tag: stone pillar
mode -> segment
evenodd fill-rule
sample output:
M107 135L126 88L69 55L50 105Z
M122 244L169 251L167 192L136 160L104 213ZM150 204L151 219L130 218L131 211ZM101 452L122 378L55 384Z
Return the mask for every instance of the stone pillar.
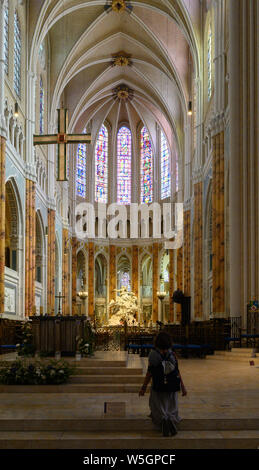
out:
M181 248L177 250L177 288L181 290L183 290L183 247L181 247ZM180 304L176 304L176 321L179 322L181 321L181 306Z
M154 324L158 319L158 296L157 298L158 286L159 266L158 267L159 250L158 243L154 243L153 246L153 278L152 283L153 311L153 315L152 320Z
M63 232L62 243L63 247L62 266L62 293L63 297L62 302L62 311L63 315L69 315L69 261L69 250L68 246L69 242L68 233L68 229L63 228Z
M221 132L213 137L213 169L212 192L212 241L213 259L212 263L213 277L213 313L224 317L225 309L225 226L224 228L225 220L224 213L225 209L224 198L224 132Z
M5 0L0 0L0 136L5 137L6 135L6 127L4 113L5 91L5 65L4 42L4 9L6 5L6 4Z
M258 129L259 123L258 67L259 59L258 37L259 23L259 9L257 0L250 0L246 2L239 0L229 0L229 7L229 125L229 236L230 258L229 262L230 268L229 284L230 290L230 316L243 316L243 326L245 326L246 318L246 303L255 297L259 298L259 238L258 223L259 151Z
M139 292L139 280L138 263L139 259L138 246L136 246L134 245L132 249L132 291L138 298Z
M6 143L6 129L4 115L5 84L5 68L4 45L4 12L5 2L4 0L0 0L0 314L4 312L5 286L5 173L5 165L6 159L5 155Z
M230 139L229 162L229 250L230 288L230 316L239 316L241 313L241 212L241 148L241 129L242 121L239 119L241 110L240 102L241 70L241 60L240 41L241 5L240 0L230 0L229 5L229 15L230 46L229 55L229 91L230 113Z
M0 136L0 313L4 313L5 288L5 148L6 142L5 138Z
M174 304L172 300L172 298L174 291L174 250L169 250L169 323L173 323L174 321Z
M48 259L47 282L47 313L51 315L55 315L55 210L51 209L48 209Z
M35 182L27 179L26 182L26 212L25 235L25 315L30 316L35 313L35 277L36 271L35 256L36 248L35 250L36 238L36 223L35 200Z
M190 251L190 210L186 210L184 213L184 293L187 297L191 295L191 282L190 284L191 279L190 272L191 272Z
M73 237L72 240L72 315L76 315L77 313L77 251L78 243L76 237Z
M95 268L95 247L93 242L89 242L88 249L88 315L93 318L95 311L95 302L94 304L95 298L94 286Z
M194 185L194 314L195 318L202 318L203 314L203 266L202 245L203 235L202 212L202 182L199 182Z
M116 294L115 290L117 287L116 265L116 248L114 245L110 245L109 248L109 302L112 300L116 300Z
M135 246L135 244L132 248L132 291L137 297L139 300L139 255L138 246ZM140 319L140 314L139 316L139 321Z

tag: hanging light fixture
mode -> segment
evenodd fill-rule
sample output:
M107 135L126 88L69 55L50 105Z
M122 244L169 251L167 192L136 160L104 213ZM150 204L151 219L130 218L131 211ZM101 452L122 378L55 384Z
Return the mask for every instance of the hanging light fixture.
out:
M18 103L16 101L15 103L14 112L14 116L17 118L19 115Z

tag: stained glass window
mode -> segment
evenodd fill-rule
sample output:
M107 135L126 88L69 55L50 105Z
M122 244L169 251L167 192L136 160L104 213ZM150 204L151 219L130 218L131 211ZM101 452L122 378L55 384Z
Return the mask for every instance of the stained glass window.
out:
M40 127L40 134L43 134L44 132L44 90L42 77L40 77Z
M21 33L20 24L18 16L17 11L15 11L14 18L14 90L19 97L21 94Z
M208 100L212 99L211 98L212 92L212 31L211 24L209 25L208 36L208 45L207 58L208 76Z
M127 127L123 126L118 132L117 137L117 200L119 204L130 204L131 200L131 160L132 144L132 140L131 131Z
M125 272L120 275L120 288L125 287L129 291L131 290L130 281L130 276L129 272Z
M144 126L141 131L141 167L140 171L141 183L141 203L151 203L153 198L153 156L151 140L148 131Z
M86 197L86 157L87 159L86 152L86 144L79 144L77 148L77 162L76 183L76 189L77 195L82 197ZM86 132L84 129L84 133Z
M164 198L170 197L171 191L171 184L170 163L170 155L166 137L165 136L162 130L161 131L161 199L166 199Z
M6 6L4 10L4 53L5 69L5 73L8 74L9 70L8 60L9 58L9 2L6 2Z
M108 132L106 126L102 125L101 129L100 129L95 149L95 201L103 203L107 203L108 199Z

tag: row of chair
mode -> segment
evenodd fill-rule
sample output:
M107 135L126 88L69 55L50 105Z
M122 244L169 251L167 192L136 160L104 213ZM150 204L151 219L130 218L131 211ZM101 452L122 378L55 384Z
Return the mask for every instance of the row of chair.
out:
M174 351L179 352L182 357L189 357L190 355L194 355L200 357L204 357L209 354L213 354L215 349L210 345L200 345L190 344L184 345L178 344L174 344L173 347ZM126 346L128 353L138 354L142 357L146 357L153 348L154 350L154 344L137 344L131 343Z

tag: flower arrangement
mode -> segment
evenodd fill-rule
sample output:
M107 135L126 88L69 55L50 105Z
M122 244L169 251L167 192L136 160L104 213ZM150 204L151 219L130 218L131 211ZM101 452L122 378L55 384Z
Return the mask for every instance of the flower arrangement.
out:
M21 343L20 343L16 345L17 349L18 356L31 357L33 356L35 352L35 348L33 344L33 340L32 327L29 319L28 321L23 322L21 328L20 335L19 333Z
M78 352L83 356L81 357L89 356L93 355L94 351L95 343L95 331L91 324L89 320L88 319L85 323L83 334L83 336L81 339L78 335L76 338L76 348Z
M89 355L90 347L89 343L87 342L82 338L80 339L78 339L77 348L78 352L80 352L81 356L84 357L88 356Z
M61 384L66 383L68 379L72 374L74 370L68 363L61 361L52 361L48 363L33 362L27 362L18 360L11 363L6 363L0 367L0 383L7 385L34 385Z

